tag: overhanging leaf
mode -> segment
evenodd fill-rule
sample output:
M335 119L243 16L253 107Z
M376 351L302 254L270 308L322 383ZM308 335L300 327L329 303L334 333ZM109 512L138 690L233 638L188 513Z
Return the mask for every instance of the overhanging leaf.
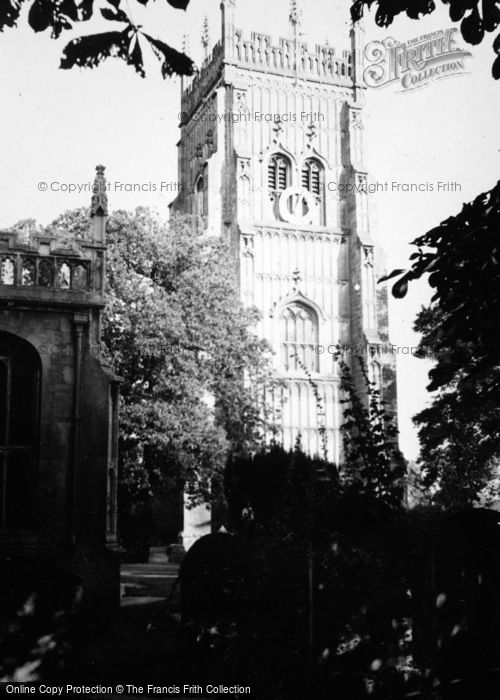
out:
M392 289L392 293L395 298L403 298L406 296L408 289L408 283L409 279L407 274L393 285Z
M24 0L3 0L0 4L0 31L3 31L4 27L13 27L15 25L20 13L21 6Z
M110 8L103 8L100 10L102 15L105 19L110 21L125 22L130 24L130 20L126 13L119 9L115 11Z
M168 4L177 9L179 9L186 10L186 9L189 4L190 0L167 0Z
M145 73L143 63L142 51L139 42L137 34L133 39L132 49L129 48L129 54L127 62L128 64L133 66L138 74L142 77L145 77Z
M194 62L186 55L181 53L159 40L153 38L146 33L141 34L149 41L154 52L162 62L161 70L164 78L175 73L179 75L192 75L194 71Z
M36 32L45 31L49 27L50 21L50 15L47 11L43 0L35 0L35 1L30 8L28 16L28 21L32 29Z
M77 38L68 43L64 49L60 65L61 69L69 69L75 66L92 68L96 67L104 60L109 57L116 57L124 59L128 62L129 57L128 50L130 40L128 31L119 32L114 31L91 35Z
M382 277L378 280L379 283L387 281L407 271L404 269L397 269L395 270L394 270L389 274Z
M495 80L496 80L500 79L500 56L497 56L493 64L492 69L492 75Z

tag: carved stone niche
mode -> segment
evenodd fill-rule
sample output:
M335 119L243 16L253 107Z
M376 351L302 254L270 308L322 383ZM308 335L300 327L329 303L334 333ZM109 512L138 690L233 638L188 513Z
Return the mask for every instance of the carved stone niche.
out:
M363 193L364 194L368 193L367 192L367 174L365 173L356 173L356 192L359 194Z
M242 113L247 114L249 110L247 102L247 92L246 88L236 87L234 89L234 95L233 110L236 115Z
M352 110L351 113L351 121L353 128L363 129L364 127L363 122L362 115L360 110Z
M363 254L363 264L369 266L373 266L374 264L374 251L373 246L362 246Z

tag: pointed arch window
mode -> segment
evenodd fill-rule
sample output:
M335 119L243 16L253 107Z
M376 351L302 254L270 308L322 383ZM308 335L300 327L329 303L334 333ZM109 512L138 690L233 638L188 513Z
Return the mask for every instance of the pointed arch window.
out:
M18 531L33 532L36 526L37 460L40 378L41 373L39 357L34 348L27 342L9 333L0 332L0 531Z
M207 196L206 179L206 175L200 175L196 181L195 188L195 212L194 212L196 216L207 216Z
M315 372L319 371L319 357L316 351L316 347L318 343L318 318L316 312L307 305L299 303L292 303L283 310L281 317L281 344L282 364L286 371L302 371L306 369Z
M268 188L272 194L274 193L282 191L288 188L291 182L291 165L289 159L280 154L276 154L270 157L268 165Z
M302 170L302 186L314 195L318 195L322 193L323 177L323 166L315 159L307 159L303 165Z
M316 158L310 158L305 161L302 167L301 174L301 181L302 187L312 194L317 202L319 210L319 224L324 225L324 169L321 163Z

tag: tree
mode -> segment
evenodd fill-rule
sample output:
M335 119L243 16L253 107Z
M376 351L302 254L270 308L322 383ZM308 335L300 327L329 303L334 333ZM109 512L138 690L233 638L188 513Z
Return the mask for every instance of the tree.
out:
M419 427L419 435L421 446L420 462L423 468L424 484L439 487L433 499L448 508L457 508L474 502L489 483L496 468L500 451L500 407L497 394L488 392L488 384L497 368L478 374L468 374L466 369L460 368L451 380L438 389L431 405L415 416L414 420ZM458 348L440 345L438 355L435 340L435 330L443 326L443 313L437 303L420 311L415 323L415 330L423 334L416 354L422 358L435 353L438 368L450 364L450 356L455 356ZM470 342L467 350L473 355L479 355L483 349Z
M453 22L460 22L460 28L462 36L467 43L474 45L481 43L486 33L495 31L500 23L500 4L498 0L441 0L443 4L448 5L450 18ZM396 2L392 0L353 0L351 8L351 15L353 22L358 22L364 14L365 7L370 9L374 4L377 8L375 19L378 26L387 27L393 22L395 16L404 12L410 19L419 19L421 15L431 14L436 8L435 0L400 0ZM492 74L495 79L500 79L500 33L493 42L493 49L497 56L492 67Z
M144 77L143 48L148 47L161 62L161 71L164 78L173 74L190 75L194 72L194 64L188 56L147 33L134 23L128 0L107 0L99 3L94 0L32 0L26 20L35 33L50 30L52 39L57 39L65 31L73 29L75 23L89 21L97 12L96 4L105 4L99 10L102 18L112 25L113 29L102 33L86 35L72 40L64 48L60 67L66 70L75 66L94 68L108 57L117 57L134 67L138 74ZM16 25L22 9L30 0L3 0L0 6L0 31ZM173 8L186 10L190 0L166 0ZM136 0L136 7L147 5L150 0Z
M272 381L268 346L250 331L257 318L257 311L243 309L238 299L229 248L221 239L201 236L192 219L176 218L167 226L150 209L138 208L133 212L117 211L108 219L107 302L103 320L103 338L117 373L123 378L120 436L123 487L133 500L144 499L163 490L183 487L193 502L208 501L212 488L218 489L228 453L238 454L258 447L267 427L261 391ZM51 228L80 232L84 210L76 210L65 214L52 224Z
M402 486L405 464L396 442L397 429L391 416L385 409L376 385L369 381L363 360L357 357L364 380L362 397L349 368L338 356L345 407L341 429L344 440L344 462L340 468L328 462L325 455L310 458L301 451L299 436L293 451L276 445L244 459L230 461L226 477L227 498L232 516L232 525L245 534L250 544L250 575L244 577L239 599L241 622L238 617L221 645L222 634L210 636L210 646L218 648L227 673L228 659L236 665L241 657L256 676L250 680L258 688L264 677L268 697L295 697L293 691L298 688L297 697L328 687L330 697L368 697L367 684L375 697L400 697L392 692L395 685L404 686L409 647L405 637L410 625L406 552L410 543L403 509ZM323 426L323 406L312 374L305 372L318 401L317 430ZM307 654L309 665L299 663ZM307 677L307 690L301 687Z
M382 400L379 388L369 379L364 359L360 356L356 358L359 365L366 393L366 401L359 395L353 380L351 369L344 361L340 362L341 379L340 386L345 396L344 420L341 426L344 446L344 465L341 473L354 492L374 498L389 506L397 508L401 506L403 498L403 478L406 472L406 463L397 445L398 430L393 418L386 408Z
M406 294L409 282L429 273L429 283L435 290L430 306L422 310L416 320L415 329L423 334L419 347L420 356L432 356L437 361L430 373L429 391L438 391L431 406L416 416L422 448L421 461L428 485L440 485L439 499L447 505L459 505L472 502L487 482L500 454L500 337L499 328L500 288L500 243L498 239L500 220L500 182L491 191L481 194L471 203L466 204L457 216L451 217L412 243L418 248L409 258L414 261L410 270L396 270L384 279L399 277L393 287L393 295L400 298Z
M10 227L10 230L17 233L19 242L28 242L33 235L40 232L40 228L35 219L29 218L20 220Z

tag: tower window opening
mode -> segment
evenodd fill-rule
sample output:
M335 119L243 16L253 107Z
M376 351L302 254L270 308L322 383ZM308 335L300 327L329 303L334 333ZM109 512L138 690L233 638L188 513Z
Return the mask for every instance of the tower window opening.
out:
M322 194L323 176L323 169L320 163L314 159L310 159L305 162L302 169L302 186L313 194L318 196Z
M289 161L284 157L280 155L271 156L268 167L268 188L273 192L284 191L290 184L290 170L291 170Z
M321 164L315 159L309 159L304 162L301 173L301 186L313 195L317 203L319 211L319 224L324 226L324 170Z

